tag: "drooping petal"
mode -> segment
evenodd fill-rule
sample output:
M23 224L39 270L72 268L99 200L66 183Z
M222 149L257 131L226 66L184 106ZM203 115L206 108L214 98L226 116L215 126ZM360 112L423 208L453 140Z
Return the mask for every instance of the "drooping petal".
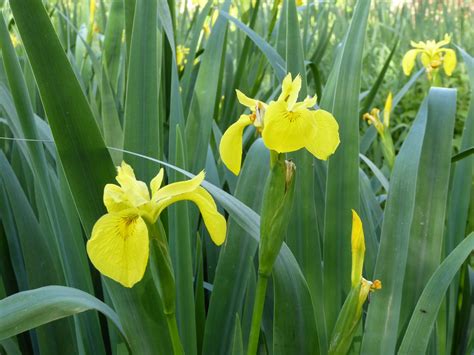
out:
M127 211L123 211L119 213L107 214L101 217L96 223L93 228L91 239L87 243L87 251L93 265L104 275L118 282L126 287L131 287L142 279L146 269L149 255L149 246L148 231L145 223L142 218L133 212Z
M455 68L457 63L457 59L455 51L452 49L444 49L441 51L444 51L443 66L445 73L449 76L451 76Z
M174 196L159 202L159 214L168 206L178 201L187 200L194 202L199 209L211 238L214 243L219 246L225 241L226 233L226 219L217 211L217 207L211 195L202 187L198 187L195 191L189 192Z
M411 72L415 64L417 54L422 50L418 49L410 49L404 56L402 62L402 67L405 75L410 75Z
M233 124L226 130L221 139L219 147L219 151L221 158L223 162L231 172L238 176L241 168L242 154L242 137L244 128L253 123L248 115L241 115L238 121Z
M312 126L311 130L308 130L306 134L305 145L306 149L318 159L325 160L334 153L340 143L339 132L339 126L336 120L332 114L326 111L321 109L314 111L310 111L311 115L311 119L310 121Z
M205 177L205 173L206 172L202 171L193 178L189 180L181 181L169 184L158 190L153 199L154 203L164 199L173 197L184 193L191 192L197 189L200 184L201 184Z
M159 171L159 173L152 179L150 183L150 187L152 195L152 199L153 199L160 188L162 184L164 176L164 170L162 167Z
M432 55L428 54L428 52L422 52L420 58L423 65L423 66L429 70L433 69L432 68L432 63L434 59Z
M123 211L121 210L129 209L134 207L124 192L122 188L114 184L107 184L104 189L103 199L104 205L106 206L108 213Z
M118 174L116 178L130 202L136 207L146 203L150 200L148 189L145 183L136 179L134 172L130 165L129 165L124 162L122 162L121 166L117 168Z
M257 100L250 98L240 91L238 90L236 90L237 98L239 102L243 105L247 107L253 112L256 110L256 107L258 103L258 100Z
M352 210L352 225L351 240L352 262L351 278L352 286L354 287L358 286L361 281L362 277L362 273L364 260L365 250L365 245L364 234L361 220L355 210Z
M287 104L284 100L270 103L265 114L265 123L262 135L265 145L270 149L282 153L295 151L305 146L305 137L312 129L311 119L312 117L311 111L305 109L292 112L288 111Z

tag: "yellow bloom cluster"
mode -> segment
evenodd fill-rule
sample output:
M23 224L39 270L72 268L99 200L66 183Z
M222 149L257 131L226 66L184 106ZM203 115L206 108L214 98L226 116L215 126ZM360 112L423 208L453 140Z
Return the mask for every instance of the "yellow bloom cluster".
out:
M442 65L445 72L450 77L456 66L457 62L456 54L453 49L445 48L441 48L451 42L451 38L447 33L442 41L436 42L433 40L428 40L426 43L422 41L417 43L412 41L411 45L414 49L409 50L405 55L402 61L402 65L405 75L409 75L414 67L417 56L420 55L421 61L427 72L429 78L432 79L432 73L438 70Z
M93 228L91 238L87 243L87 252L94 266L103 274L127 287L131 287L143 278L149 258L149 240L147 224L152 224L156 222L161 212L172 203L183 200L190 200L198 206L209 234L216 245L220 245L224 242L226 234L226 219L218 213L216 205L210 194L204 189L200 185L204 179L204 171L199 174L191 180L178 182L161 187L165 175L162 168L150 184L151 196L145 183L136 179L133 169L123 161L115 178L120 185L110 184L105 185L103 200L108 212L97 221Z
M230 126L222 137L219 149L222 160L227 167L236 175L240 173L242 154L242 139L243 131L246 126L253 125L262 136L265 146L270 149L279 153L292 152L305 148L318 159L326 160L330 155L334 153L340 142L339 137L339 126L332 114L321 109L313 110L317 100L316 96L307 98L301 102L296 102L301 88L301 78L298 74L293 81L290 73L282 81L282 91L278 99L267 104L248 97L237 89L237 97L240 103L250 109L251 113L240 116L239 120Z

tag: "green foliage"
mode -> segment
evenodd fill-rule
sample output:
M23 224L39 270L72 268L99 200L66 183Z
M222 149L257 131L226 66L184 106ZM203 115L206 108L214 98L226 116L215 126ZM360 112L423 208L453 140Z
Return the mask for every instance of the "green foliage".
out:
M245 129L243 137L243 168L237 178L222 164L218 148L223 133L247 110L237 101L235 89L266 103L277 98L286 73L302 77L301 100L318 93L318 105L336 116L342 144L327 162L320 161L304 150L287 154L297 167L292 208L284 213L290 222L266 288L258 346L258 354L327 354L330 348L338 353L385 354L461 354L473 351L472 305L474 200L473 174L474 118L474 29L471 23L474 9L469 1L418 1L403 5L382 1L304 2L290 0L222 1L108 0L72 1L13 0L2 2L3 14L0 24L0 353L173 354L172 337L159 295L174 295L161 289L159 266L166 264L175 275L176 305L177 334L185 354L244 354L248 346L258 275L258 249L263 191L270 167L270 154L253 125ZM168 183L187 179L205 168L206 180L201 185L211 193L228 222L226 243L220 248L211 243L202 219L191 204L181 201L160 216L160 244L154 251L143 280L130 290L99 274L89 263L85 245L94 224L104 213L103 186L114 181L114 167L123 159L133 166L139 180L149 181L163 165ZM412 41L438 40L449 32L459 63L451 77L441 76L440 87L432 87L419 60L410 78L404 75L400 64ZM350 290L351 208L356 210L362 218L367 251L363 274L369 279L380 279L384 288L371 294L359 322L350 311L359 299ZM382 109L389 91L394 94L389 124L383 136L360 119L363 114L376 107ZM385 161L383 139L393 139L395 164ZM265 231L279 224L265 221Z

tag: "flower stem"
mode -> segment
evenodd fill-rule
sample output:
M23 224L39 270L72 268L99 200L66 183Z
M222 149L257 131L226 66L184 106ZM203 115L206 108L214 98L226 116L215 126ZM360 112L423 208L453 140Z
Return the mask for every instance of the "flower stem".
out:
M247 355L256 355L258 346L260 332L260 328L263 312L265 298L266 288L267 288L268 276L259 274L257 283L255 299L251 326L249 340Z
M172 314L167 314L166 317L169 331L172 343L173 351L174 355L184 355L184 351L182 347L179 334L175 315L174 313Z

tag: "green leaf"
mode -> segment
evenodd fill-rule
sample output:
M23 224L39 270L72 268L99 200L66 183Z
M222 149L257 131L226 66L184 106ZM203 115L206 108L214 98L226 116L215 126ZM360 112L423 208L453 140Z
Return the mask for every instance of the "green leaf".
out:
M474 162L474 158L466 154L472 154L474 143L474 57L470 56L462 49L458 47L466 65L469 76L471 91L469 108L464 125L464 129L460 148L462 151L451 159L452 164L454 165L451 185L450 196L448 200L445 236L445 256L449 253L461 242L462 238L466 233L466 228L468 220L470 204L470 196L472 193L472 183ZM447 321L445 329L447 333L447 342L449 348L453 340L453 336L455 325L456 310L458 306L458 291L459 279L457 276L451 286L447 298ZM471 216L470 220L474 220Z
M196 341L195 304L193 296L193 275L191 239L194 235L191 231L189 204L185 202L175 205L168 206L168 234L170 249L170 254L173 265L177 293L176 302L176 316L182 344L186 354L197 354ZM185 150L179 126L176 131L177 135L176 140L176 165L181 166L185 166ZM182 175L174 172L168 175L172 176L172 182L182 180Z
M324 266L324 284L331 287L325 286L324 300L328 333L331 333L343 301L343 294L348 292L350 284L350 238L346 237L351 233L351 209L359 210L359 98L362 58L367 21L371 1L358 1L354 11L352 20L348 29L324 91L321 103L322 108L332 113L338 122L341 143L333 156L329 159L327 176L323 254Z
M220 254L214 281L213 289L210 300L204 337L203 354L220 354L229 352L231 348L232 333L235 326L235 314L240 313L245 295L248 276L251 271L253 257L257 249L257 243L250 236L254 233L259 236L259 227L257 223L253 231L240 224L233 214L228 222L228 231L226 243ZM263 186L268 173L267 162L269 162L269 152L265 147L262 140L258 140L251 147L240 174L234 196L256 210L260 209ZM205 184L204 187L216 196ZM258 216L254 211L254 215L257 220ZM228 206L223 206L229 211ZM247 220L244 216L243 220Z
M201 62L195 85L185 128L185 137L187 152L188 166L190 171L195 173L204 168L210 137L215 104L218 94L217 90L218 86L224 49L226 44L225 40L227 29L227 22L225 18L219 16L214 26L204 52L201 58ZM223 9L226 13L230 6L230 0L227 0L223 5Z
M87 293L80 290L68 287L58 286L46 286L32 290L20 292L0 300L0 340L11 337L44 324L89 310L96 310L107 316L108 319L114 323L125 339L126 337L118 316L109 306Z
M288 328L289 324L298 328L301 324L295 323L284 314L280 317L280 312L275 311L273 342L274 353L285 353L289 348L299 353L306 353L318 350L322 353L326 353L328 340L326 332L325 313L323 305L322 257L319 225L313 221L321 210L315 203L313 156L304 149L289 155L295 163L297 171L296 175L294 199L291 220L288 227L287 242L300 266L303 273L303 279L309 288L314 312L314 318L309 317L309 312L304 319L313 327L316 320L317 336L305 337L303 328L299 330L303 339L289 336L291 332ZM286 3L283 21L286 27L286 53L287 71L294 77L299 74L302 79L302 88L299 99L304 99L307 95L307 83L303 47L300 32L300 28L295 1L289 0ZM283 286L274 279L275 297L275 307L287 307L280 303L280 296L277 292L278 288ZM304 287L296 284L298 280L290 280L295 283L295 289ZM306 297L303 293L293 297ZM304 340L306 348L301 345Z
M407 329L406 334L401 344L398 354L422 354L426 352L431 333L444 297L447 290L454 277L464 262L474 250L474 233L472 233L455 248L436 270L431 277L425 287L417 303Z
M244 355L244 350L243 346L242 333L239 316L240 315L236 314L235 319L235 323L233 335L232 346L232 355Z
M160 123L158 115L158 71L159 73L157 54L157 0L137 0L136 4L134 22L130 46L131 48L128 67L128 73L125 108L124 129L124 147L151 157L161 158L163 144L159 138ZM150 181L156 173L154 167L150 162L130 156L130 163L133 167L138 177L145 181Z
M404 328L426 283L439 264L442 256L443 240L443 231L445 220L451 162L452 139L453 135L456 106L456 90L439 88L432 88L428 96L427 119L425 134L419 164L419 170L417 180L414 211L411 223L409 246L406 265L403 293L400 314L400 327Z

